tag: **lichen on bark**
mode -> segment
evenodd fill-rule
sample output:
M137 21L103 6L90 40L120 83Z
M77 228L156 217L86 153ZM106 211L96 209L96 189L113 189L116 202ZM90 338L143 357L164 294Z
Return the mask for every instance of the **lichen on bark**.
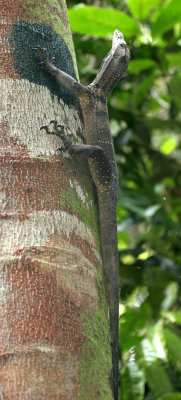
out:
M109 378L111 373L112 365L110 338L109 324L108 320L107 305L102 273L102 269L98 267L97 273L99 297L99 305L97 310L93 310L87 315L82 312L82 321L85 334L85 339L82 348L82 353L79 365L80 382L81 382L80 390L78 396L79 400L93 400L97 399L102 400L113 400L112 393L109 382Z

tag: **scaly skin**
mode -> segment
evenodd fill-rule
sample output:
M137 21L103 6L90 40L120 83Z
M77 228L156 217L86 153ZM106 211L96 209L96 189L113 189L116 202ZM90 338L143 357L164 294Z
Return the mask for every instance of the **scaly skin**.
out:
M115 400L118 400L118 329L119 307L119 284L118 261L117 238L116 212L117 202L118 176L113 143L110 130L107 106L107 98L109 94L122 77L128 66L130 54L123 36L117 29L113 34L112 48L105 58L95 79L90 85L86 87L77 82L75 79L58 69L53 65L53 61L48 60L46 49L38 47L35 48L42 67L49 73L55 77L58 82L78 96L82 110L84 128L85 144L79 145L72 145L70 141L64 134L62 126L58 125L56 121L52 121L54 125L54 130L50 132L47 127L43 127L47 133L58 135L62 140L65 148L69 150L70 154L88 158L89 165L93 180L97 188L99 207L99 222L103 261L103 267L107 298L109 307L109 314L112 350L112 373L110 378L113 395Z

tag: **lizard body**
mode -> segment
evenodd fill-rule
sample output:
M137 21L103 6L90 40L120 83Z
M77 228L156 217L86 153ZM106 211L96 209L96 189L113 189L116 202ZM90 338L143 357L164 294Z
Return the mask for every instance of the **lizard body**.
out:
M122 77L128 66L130 54L123 36L117 29L113 34L112 48L105 58L95 79L90 85L86 87L79 83L73 78L64 72L56 68L51 61L48 60L46 50L37 46L35 49L41 65L47 72L54 76L62 85L76 94L79 99L82 111L84 127L85 144L74 145L68 140L62 132L63 128L54 121L54 131L50 132L47 127L41 127L46 129L47 133L58 135L62 140L65 148L69 150L70 154L88 158L89 165L92 177L97 189L99 208L99 222L103 262L103 268L106 292L109 308L109 313L112 353L112 362L113 366L112 370L111 383L114 399L118 400L118 329L119 307L119 282L118 261L117 238L116 210L117 204L118 176L112 137L110 130L107 106L107 97L114 87Z

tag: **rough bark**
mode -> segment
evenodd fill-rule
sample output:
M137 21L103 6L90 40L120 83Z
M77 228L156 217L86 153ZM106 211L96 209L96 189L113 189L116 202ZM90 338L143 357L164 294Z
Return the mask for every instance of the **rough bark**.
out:
M111 368L111 353L109 339L109 326L102 274L97 209L94 198L92 181L86 161L72 160L66 155L59 156L55 150L61 145L59 139L45 134L40 128L51 120L56 119L65 125L67 134L72 134L75 141L81 141L82 125L77 109L78 105L75 97L56 84L53 79L40 69L35 55L31 48L38 44L48 48L50 57L55 55L56 65L73 76L77 76L76 64L66 7L64 0L0 0L1 24L0 33L2 46L0 50L1 129L0 162L1 175L0 212L1 221L0 257L0 360L1 364L0 387L0 398L8 400L45 399L52 400L87 399L110 400L112 397L108 379Z

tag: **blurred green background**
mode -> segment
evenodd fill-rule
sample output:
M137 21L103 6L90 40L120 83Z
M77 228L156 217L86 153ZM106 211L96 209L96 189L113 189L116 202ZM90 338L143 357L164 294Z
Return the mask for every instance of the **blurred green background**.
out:
M181 0L175 0L92 0L81 2L68 0L69 16L73 34L81 82L86 85L93 80L104 57L110 49L113 30L118 29L123 33L131 51L131 59L128 71L109 98L109 113L120 178L120 190L117 216L120 266L120 399L125 400L181 400L181 246L181 91Z

